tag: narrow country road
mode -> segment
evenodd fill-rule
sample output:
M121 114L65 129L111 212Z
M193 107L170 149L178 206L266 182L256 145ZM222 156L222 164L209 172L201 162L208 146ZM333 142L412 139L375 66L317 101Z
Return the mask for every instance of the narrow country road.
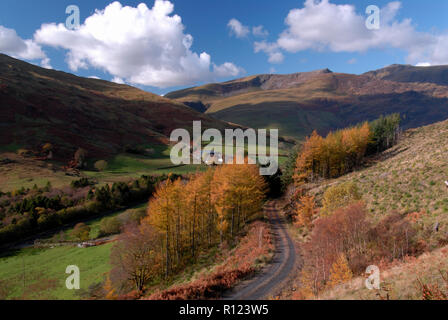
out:
M293 241L289 236L285 226L285 222L278 213L275 202L269 204L264 208L269 218L275 242L275 253L273 259L270 264L251 280L247 282L242 283L223 295L223 300L259 300L266 299L274 295L278 289L282 286L294 268L296 261L296 253Z

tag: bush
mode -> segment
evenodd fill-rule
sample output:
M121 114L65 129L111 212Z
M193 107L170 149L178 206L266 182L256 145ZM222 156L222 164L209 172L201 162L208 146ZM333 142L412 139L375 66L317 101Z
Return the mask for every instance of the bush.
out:
M106 170L108 165L107 161L103 160L100 160L95 162L94 166L98 171L102 171Z
M84 223L78 223L74 228L71 233L71 235L81 241L84 241L89 240L90 236L90 227L88 226Z
M71 187L74 188L81 188L93 185L95 184L94 182L87 178L80 178L82 179L72 181L71 183Z
M398 213L392 213L381 220L374 229L369 233L372 240L376 245L376 255L385 258L390 261L403 258L408 255L413 255L418 254L417 249L417 244L415 239L417 234L416 230L413 226L405 217L405 216Z
M120 233L122 225L117 217L111 217L109 218L103 218L100 223L100 232L99 237L101 237Z
M321 211L322 215L329 215L333 213L337 209L345 207L357 201L361 200L361 195L356 184L352 182L348 182L330 187L325 191L322 202L323 207Z
M146 210L145 208L141 208L137 209L130 209L128 210L120 216L120 220L122 224L123 225L135 223L133 224L140 224L142 218L143 218L147 215Z

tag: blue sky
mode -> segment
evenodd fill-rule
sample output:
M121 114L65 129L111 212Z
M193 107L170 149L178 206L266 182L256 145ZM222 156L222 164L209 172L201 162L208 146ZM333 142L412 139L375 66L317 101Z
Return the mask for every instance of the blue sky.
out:
M119 25L126 19L114 18L115 34L119 34L121 30L126 30L125 37L135 37L134 42L123 40L121 48L113 41L114 31L104 37L96 52L90 52L93 40L86 36L94 27L86 27L83 34L72 34L56 28L56 24L65 23L67 16L65 10L68 5L78 5L81 15L81 26L97 9L103 10L113 1L95 0L1 0L0 5L0 25L5 29L0 29L0 51L40 65L45 57L52 68L85 76L95 76L106 80L119 79L146 90L160 94L176 89L213 81L223 81L241 76L264 73L289 73L328 68L336 72L361 73L395 63L428 64L448 64L448 55L443 53L448 47L448 2L443 0L422 1L418 0L406 0L401 2L362 0L358 1L340 0L324 1L284 0L278 1L256 0L170 0L175 9L166 9L164 13L158 16L161 20L151 25L144 25L149 36L136 32L139 22L136 18L134 29ZM369 30L364 30L359 21L366 18L365 8L373 4L382 9L380 17L389 15L375 37L370 36ZM153 12L154 1L122 1L121 7L116 9L117 14L124 13L124 5L136 9L140 3L146 3L147 9L140 19L147 19ZM244 31L239 35L228 26L230 19L237 19ZM269 34L262 36L254 36L252 27L262 26ZM20 42L28 39L36 46L24 53ZM354 11L349 10L344 20L341 16L344 11L342 5L351 5ZM191 46L184 47L185 41L187 35L191 35L193 40ZM4 35L14 29L19 40ZM55 23L54 28L41 29L43 23ZM168 19L177 14L183 21ZM142 68L131 63L135 61L141 61ZM72 52L71 65L66 55ZM295 9L299 10L295 16L290 13ZM284 23L289 14L291 23ZM36 32L40 28L42 32L36 38ZM168 44L171 51L167 51L164 44ZM270 62L271 54L277 54ZM205 51L208 56L199 56ZM79 47L74 47L73 43L79 43ZM166 30L161 26L167 23Z

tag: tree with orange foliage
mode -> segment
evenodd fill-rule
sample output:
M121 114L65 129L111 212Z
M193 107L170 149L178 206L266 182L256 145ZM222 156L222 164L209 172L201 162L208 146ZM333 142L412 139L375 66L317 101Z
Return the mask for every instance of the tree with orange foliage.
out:
M297 158L295 172L293 177L296 185L298 186L304 183L315 181L320 178L335 178L348 172L360 164L367 151L367 147L371 140L371 132L368 122L358 126L331 132L324 138L319 135L314 131L309 138L308 136Z
M328 286L331 287L347 282L353 278L353 274L349 267L348 262L345 255L341 253L338 258L333 264L330 271L330 275L329 279Z
M309 196L305 195L301 197L300 198L299 202L300 201L297 205L296 214L296 219L295 223L299 226L310 227L312 223L313 218L315 215L317 210L315 205L314 196Z

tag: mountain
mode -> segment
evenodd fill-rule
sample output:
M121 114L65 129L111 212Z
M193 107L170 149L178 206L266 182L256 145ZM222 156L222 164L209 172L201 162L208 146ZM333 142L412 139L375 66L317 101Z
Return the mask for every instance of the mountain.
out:
M171 130L178 128L192 128L192 121L201 119L203 127L224 128L229 125L200 113L178 102L128 86L95 79L78 77L64 72L44 69L4 55L0 55L0 148L7 148L13 146L35 150L47 142L55 146L54 157L62 159L70 159L77 148L81 147L87 150L92 157L105 157L123 150L126 145L155 144L167 143Z
M375 119L382 114L400 113L404 116L403 128L412 128L433 123L448 118L448 77L443 77L448 67L426 67L394 66L360 75L335 73L327 69L286 75L258 75L221 83L210 84L168 93L166 97L183 103L215 118L251 127L280 128L280 135L301 139L315 129L324 134L331 130L355 124L362 121Z
M408 65L399 65L395 64L385 68L365 73L365 75L379 79L400 82L432 83L445 86L448 85L448 66L439 66L419 67Z

